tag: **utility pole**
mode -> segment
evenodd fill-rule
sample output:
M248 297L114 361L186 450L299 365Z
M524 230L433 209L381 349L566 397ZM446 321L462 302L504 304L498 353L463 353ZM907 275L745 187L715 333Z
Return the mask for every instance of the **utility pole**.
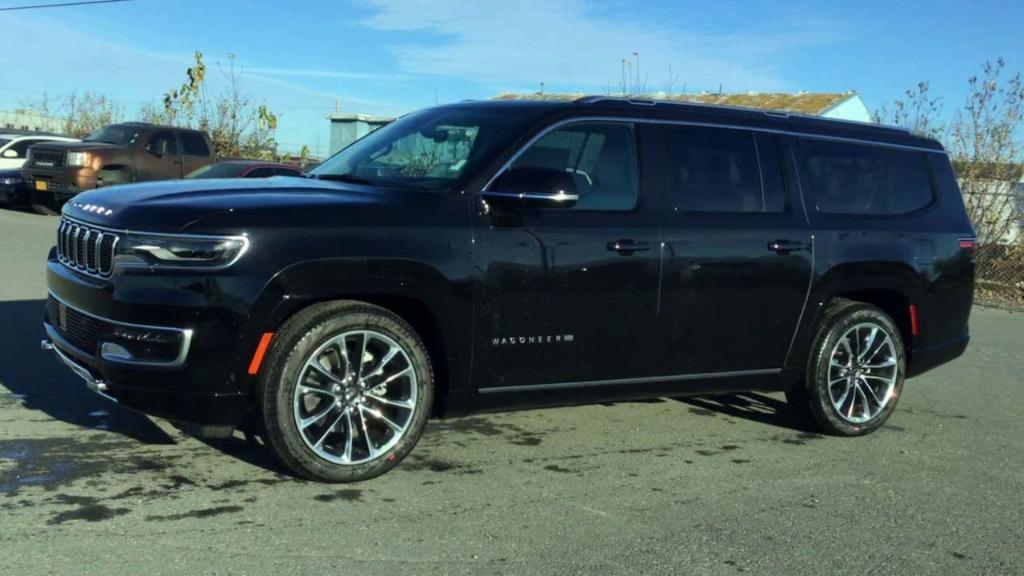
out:
M636 65L636 77L635 88L634 92L640 92L640 55L638 52L634 52L631 54L635 57Z

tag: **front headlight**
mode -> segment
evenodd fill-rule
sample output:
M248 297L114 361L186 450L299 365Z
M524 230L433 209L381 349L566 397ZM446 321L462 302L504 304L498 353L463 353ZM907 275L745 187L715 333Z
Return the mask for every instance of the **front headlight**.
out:
M146 234L129 233L120 239L116 247L115 264L125 267L216 269L231 266L247 251L249 244L248 238L243 236L213 236Z
M69 152L67 156L67 166L78 166L80 167L89 165L90 157L89 152Z

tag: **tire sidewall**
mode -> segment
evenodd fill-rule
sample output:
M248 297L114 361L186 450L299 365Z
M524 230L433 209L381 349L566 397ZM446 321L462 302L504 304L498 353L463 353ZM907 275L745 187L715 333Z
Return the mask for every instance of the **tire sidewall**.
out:
M829 320L823 328L816 340L815 353L808 371L810 403L813 415L823 426L826 432L848 436L857 436L867 434L882 426L894 410L902 393L905 377L906 354L900 330L887 314L877 308L864 304L853 304ZM832 403L828 388L828 375L831 353L841 337L853 326L867 322L881 325L892 340L897 357L897 377L893 392L893 396L881 412L868 422L858 424L849 422L840 416Z
M421 435L432 406L433 376L430 362L422 342L407 324L382 309L366 306L354 306L345 311L332 310L301 323L292 334L285 332L282 339L274 344L283 352L266 375L263 392L264 424L268 433L268 439L285 464L308 478L336 482L348 482L369 479L388 471L400 462L413 448ZM361 464L343 465L330 462L317 455L307 446L298 429L294 414L294 394L300 371L311 353L328 340L343 333L360 330L372 330L391 338L404 349L412 363L417 383L417 403L405 434L396 445L375 460Z

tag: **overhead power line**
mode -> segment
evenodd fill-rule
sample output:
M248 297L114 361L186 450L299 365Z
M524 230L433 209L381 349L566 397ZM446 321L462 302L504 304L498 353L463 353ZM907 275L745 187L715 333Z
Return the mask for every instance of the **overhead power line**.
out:
M131 0L85 0L81 1L32 5L28 5L9 7L0 7L0 11L10 11L49 8L66 7L86 5L105 4L122 2L126 2Z

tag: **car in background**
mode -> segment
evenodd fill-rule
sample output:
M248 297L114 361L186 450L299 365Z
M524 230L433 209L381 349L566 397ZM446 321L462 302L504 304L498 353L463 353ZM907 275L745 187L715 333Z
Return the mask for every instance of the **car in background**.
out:
M29 190L24 184L20 169L17 168L0 169L0 206L6 206L23 204L27 203Z
M33 145L48 142L77 142L77 139L52 135L30 134L8 134L0 133L0 170L15 169L20 169L25 162L27 156L28 148Z
M178 179L191 172L214 161L214 147L208 135L204 131L136 122L107 125L79 142L57 142L37 144L31 147L23 169L24 180L32 190L31 204L38 213L54 213L69 199L83 191L111 185L148 181Z
M294 166L278 163L255 160L227 160L204 166L186 175L186 179L237 178L262 178L274 176L301 176L303 171Z

